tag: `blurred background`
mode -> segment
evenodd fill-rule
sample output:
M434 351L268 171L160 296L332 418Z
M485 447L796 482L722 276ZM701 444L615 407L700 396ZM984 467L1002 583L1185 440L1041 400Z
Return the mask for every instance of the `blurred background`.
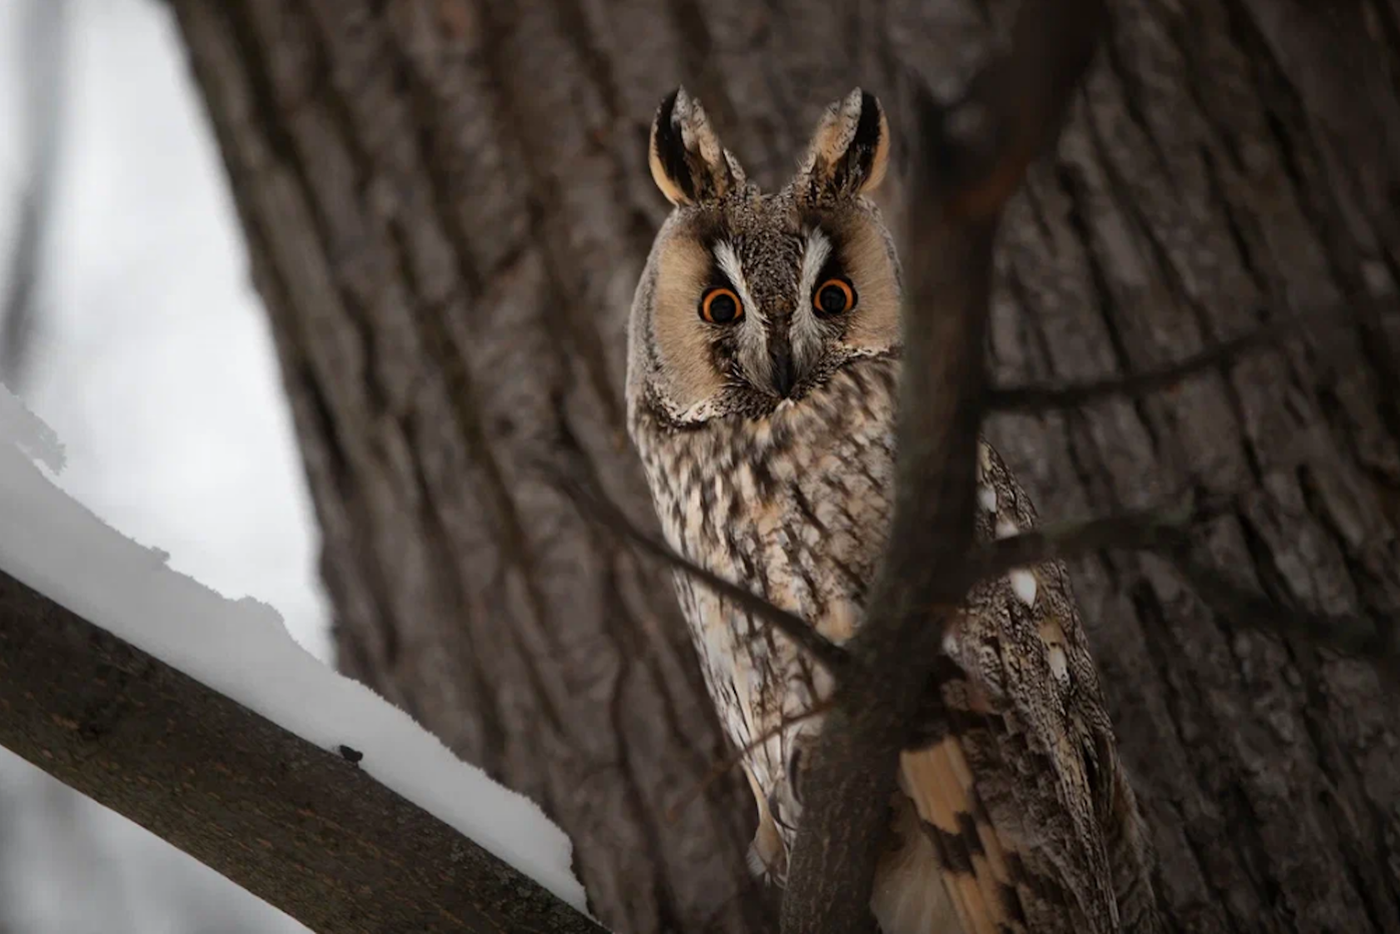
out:
M233 598L249 594L278 608L294 638L319 657L328 660L327 611L316 573L317 534L269 333L248 275L236 217L209 127L166 6L154 0L0 0L0 312L0 379L57 432L67 449L68 465L58 479L67 492L127 536L170 553L170 566ZM0 749L0 934L225 934L306 930L173 848Z
M771 905L744 864L755 812L741 778L705 784L676 821L669 808L726 753L663 570L628 556L518 466L558 453L608 483L623 509L647 509L638 466L599 376L620 377L622 320L595 311L626 308L646 231L665 211L639 157L654 103L683 76L712 101L769 179L854 71L898 94L894 69L916 51L940 93L955 90L1018 4L993 0L834 5L736 0L628 5L624 24L603 4L378 2L382 23L353 4L318 2L252 27L223 0L190 1L191 47L235 88L214 98L227 116L270 91L231 150L252 165L287 132L303 93L317 104L280 162L326 188L302 193L321 267L289 241L264 250L294 297L330 270L336 301L287 300L286 320L301 322L287 352L305 354L295 391L316 409L306 434L317 480L346 506L344 523L327 521L347 664L471 760L539 801L572 837L600 916L618 931L766 931ZM1298 330L1296 351L1271 352L1150 398L1007 420L988 427L1044 516L1057 521L1149 505L1188 490L1230 503L1202 537L1203 555L1292 605L1393 620L1400 591L1400 418L1390 346L1400 188L1400 21L1396 3L1215 2L1125 4L1078 118L1008 221L991 324L995 378L1017 383L1141 372L1300 311L1336 309L1338 341ZM320 547L278 368L214 138L166 0L0 0L0 376L65 442L64 488L109 523L211 588L274 605L299 643L328 660L328 606L315 568ZM1219 621L1154 557L1087 555L1073 573L1127 769L1141 788L1161 866L1163 908L1190 930L1400 931L1400 734L1395 705L1368 666ZM276 934L304 929L144 832L0 752L0 934ZM269 229L298 213L255 194L248 209ZM353 100L347 130L311 129ZM404 322L400 294L433 312Z

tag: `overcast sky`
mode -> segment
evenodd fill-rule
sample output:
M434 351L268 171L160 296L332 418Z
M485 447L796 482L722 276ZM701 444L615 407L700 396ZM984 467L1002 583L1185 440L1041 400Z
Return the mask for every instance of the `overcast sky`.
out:
M54 428L67 448L68 465L58 480L66 490L126 535L170 553L169 565L232 597L250 595L278 608L293 636L322 658L328 657L326 605L316 577L316 531L267 326L250 282L239 230L214 142L165 4L148 0L70 0L63 161L40 298L42 312L32 381L20 391L28 406ZM0 765L0 830L3 916L26 934L98 934L300 930L250 898L224 895L230 884L124 820L91 817L101 810L4 753ZM17 127L18 19L29 0L0 0L0 126ZM10 205L19 171L19 140L0 138L0 205ZM12 213L0 208L0 244L8 245ZM235 925L210 916L238 915Z

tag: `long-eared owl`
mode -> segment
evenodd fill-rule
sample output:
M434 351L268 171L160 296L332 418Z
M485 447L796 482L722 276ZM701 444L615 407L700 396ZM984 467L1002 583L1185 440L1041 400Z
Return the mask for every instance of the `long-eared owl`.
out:
M699 104L680 89L665 99L655 116L648 157L655 182L675 207L656 237L630 313L627 397L629 430L642 459L665 536L679 553L796 614L838 644L858 629L891 519L895 408L900 365L901 271L893 240L869 196L885 176L890 140L888 120L874 95L857 90L827 108L793 178L777 193L761 193L717 136ZM944 643L961 674L941 687L951 726L938 740L902 754L888 847L880 863L871 907L885 934L1105 931L1155 928L1147 836L1124 774L1063 567L1051 562L978 585ZM781 634L683 573L674 582L714 703L734 745L748 749L743 765L757 803L758 827L749 855L755 870L782 884L801 809L800 759L820 720L806 714L833 688L829 675ZM993 449L980 445L978 535L981 540L1012 534L1034 523L1032 507Z

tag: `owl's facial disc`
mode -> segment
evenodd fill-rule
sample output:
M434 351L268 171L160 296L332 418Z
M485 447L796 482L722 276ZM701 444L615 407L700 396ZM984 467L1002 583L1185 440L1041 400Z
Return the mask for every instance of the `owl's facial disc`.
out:
M804 209L786 190L775 195L758 195L711 210L691 210L676 218L659 252L652 329L659 394L679 421L692 423L731 414L762 417L786 402L798 404L849 361L891 349L898 340L898 275L890 242L874 208L861 198Z
M799 404L847 362L892 350L898 343L898 272L890 237L868 197L885 174L889 129L875 97L858 89L827 108L794 179L779 192L767 196L747 181L736 159L722 147L699 104L679 90L662 102L654 122L649 157L656 184L677 207L659 235L638 301L646 322L649 397L676 422L690 426L726 416L763 417L785 404Z

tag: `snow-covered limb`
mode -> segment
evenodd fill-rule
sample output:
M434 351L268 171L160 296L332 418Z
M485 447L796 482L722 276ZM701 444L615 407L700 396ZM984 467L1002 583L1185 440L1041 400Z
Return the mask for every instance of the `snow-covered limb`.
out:
M338 754L316 747L72 613L0 571L0 743L76 789L141 824L321 934L364 931L465 932L552 932L600 934L604 929L427 812L386 788L356 766L357 751L346 745Z
M373 692L325 667L292 640L271 608L248 599L232 602L165 566L163 555L126 539L56 487L29 458L37 453L57 468L56 443L11 395L0 393L0 528L0 728L1 744L158 833L316 930L501 930L602 931L582 914L585 893L570 869L570 841L533 803L490 780ZM352 764L341 750L360 754Z
M62 445L51 428L35 415L16 397L0 384L0 443L7 447L14 446L34 460L43 464L56 473L62 470L66 462L66 456Z

